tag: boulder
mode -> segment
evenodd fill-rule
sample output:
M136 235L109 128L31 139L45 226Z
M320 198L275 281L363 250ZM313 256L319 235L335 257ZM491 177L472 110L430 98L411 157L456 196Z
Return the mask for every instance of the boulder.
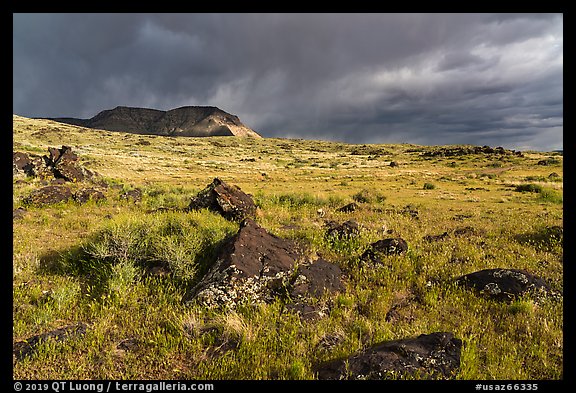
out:
M13 209L13 220L17 220L22 219L27 212L27 210L23 208L19 207L20 208Z
M336 210L339 212L350 213L355 211L358 209L358 205L356 203L352 202Z
M26 153L20 152L13 152L13 174L15 175L21 173L23 173L28 176L34 176L34 166L33 162Z
M33 355L41 344L49 340L53 340L57 342L62 342L75 337L82 336L86 333L87 325L83 323L78 323L78 324L66 326L41 334L33 336L22 341L14 343L13 348L13 353L17 360L23 360L25 357Z
M47 165L53 169L54 177L65 179L66 181L75 182L82 181L93 176L93 173L85 169L78 164L78 156L73 152L71 147L63 145L61 149L48 147L49 154L46 158Z
M134 189L130 190L129 190L121 194L120 197L121 199L135 203L140 202L142 198L142 193L141 189L137 188Z
M464 227L457 228L453 231L454 236L461 237L478 236L482 236L486 234L484 230L475 228L471 226L466 226Z
M544 296L550 296L554 298L561 296L558 292L553 290L544 280L531 274L524 270L514 269L487 269L468 274L460 277L456 280L457 284L474 290L481 295L490 298L501 301L505 301L512 300L520 296L529 295L537 300Z
M412 338L389 341L378 344L347 358L333 360L314 367L319 380L348 380L373 379L382 380L391 377L406 376L421 379L449 379L454 378L460 366L462 342L451 333L443 332L437 332L429 334L422 334L416 338Z
M322 259L318 259L311 263L298 267L296 277L289 286L289 298L293 301L285 306L287 309L298 313L303 320L315 320L327 315L329 308L325 302L317 301L327 294L333 294L345 291L342 281L342 272L338 266Z
M419 212L415 206L408 204L410 205L407 205L400 210L399 211L400 214L408 216L414 219L419 219Z
M187 296L187 300L196 300L208 306L224 306L233 307L240 302L259 303L271 301L275 296L275 292L287 285L300 255L299 251L294 243L271 234L251 219L245 219L241 224L238 232L223 245L216 261L209 271Z
M327 221L325 224L327 228L326 236L338 239L345 239L349 238L356 237L360 234L360 227L358 223L354 220L349 220L341 224L334 221Z
M404 253L409 249L407 243L404 239L397 237L399 238L390 238L379 240L371 244L359 258L363 261L370 261L376 263L383 263L381 259L382 256L396 255L400 255Z
M78 164L78 157L68 145L61 148L48 147L48 155L41 156L28 155L22 152L13 152L13 166L14 174L22 172L29 176L37 177L42 180L61 179L72 182L82 181L93 177L95 174Z
M292 299L307 299L313 297L319 298L326 293L335 293L344 291L344 287L341 280L342 272L338 266L322 259L318 259L310 263L299 267L297 271L297 276L291 287L290 294Z
M73 197L75 201L82 204L87 202L91 200L95 201L106 200L106 197L101 191L94 188L83 188L75 192Z
M435 242L443 240L449 236L448 231L447 233L446 231L441 234L437 235L427 235L423 237L424 240L428 242Z
M235 221L241 221L246 218L255 218L257 208L251 197L243 192L238 186L231 186L218 178L214 178L213 182L191 199L188 210L197 210L205 208L219 213L227 219Z
M72 191L67 186L57 185L53 185L51 186L47 186L34 190L26 197L22 200L25 204L36 205L43 205L54 204L70 200L73 196Z

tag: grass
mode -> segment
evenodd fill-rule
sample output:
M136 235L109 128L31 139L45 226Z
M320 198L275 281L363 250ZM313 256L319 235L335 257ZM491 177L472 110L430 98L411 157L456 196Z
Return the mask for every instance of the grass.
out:
M85 335L63 343L47 342L31 357L13 363L14 379L314 379L314 364L352 354L379 342L447 330L464 341L458 380L530 380L561 379L563 371L563 302L534 302L526 297L507 304L484 299L453 284L456 277L482 269L502 267L524 269L543 278L556 289L563 290L562 182L547 181L551 167L536 164L551 154L530 152L497 165L483 156L421 157L428 147L412 145L351 145L331 142L281 139L171 138L96 131L14 116L14 150L43 154L47 146L71 145L81 158L91 157L85 167L99 172L107 185L105 202L81 204L71 202L45 207L27 207L27 213L13 224L13 330L14 342L66 325L84 321L89 326ZM188 212L173 210L186 207L191 197L211 182L217 176L253 195L260 210L257 221L274 234L297 241L311 257L322 256L344 270L346 291L333 299L329 316L314 322L304 322L283 307L282 301L224 311L181 302L185 294L213 263L221 242L237 231L238 226L207 210ZM359 263L359 257L369 244L393 235L406 239L410 250L404 255L386 257L382 266L369 267ZM325 237L324 220L343 221L354 219L362 226L358 238L332 239ZM13 208L20 207L27 194L41 184L31 178L13 184ZM479 234L428 242L422 238L467 226L477 229ZM142 201L137 203L120 198L121 194L136 187L142 190ZM387 319L388 311L402 299L408 299L393 320ZM360 207L353 212L340 212L336 209L355 201ZM562 165L552 168L562 178ZM390 169L391 159L402 164Z

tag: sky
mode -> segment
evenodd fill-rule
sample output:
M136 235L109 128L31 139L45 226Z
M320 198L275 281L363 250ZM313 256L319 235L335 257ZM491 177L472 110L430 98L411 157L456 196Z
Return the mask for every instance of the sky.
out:
M549 151L563 148L563 14L448 14L350 13L275 14L257 13L143 14L22 14L13 14L13 114L29 117L66 117L89 118L104 110L120 106L144 107L165 110L191 105L214 106L233 114L264 137L318 139L358 143L410 143L422 145L466 144L500 146L510 149Z

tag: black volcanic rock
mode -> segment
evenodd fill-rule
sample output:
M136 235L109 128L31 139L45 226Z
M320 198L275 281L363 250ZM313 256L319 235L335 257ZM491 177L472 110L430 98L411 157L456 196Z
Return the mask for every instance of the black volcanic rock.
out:
M383 342L347 358L337 359L315 366L319 380L356 380L360 379L375 380L386 379L393 375L401 376L405 375L425 379L451 379L455 377L460 367L462 345L462 341L449 332L436 332L429 334L423 334L417 337Z
M508 301L522 296L529 295L537 300L545 296L549 296L552 298L558 298L562 295L554 290L541 278L531 274L524 270L518 269L486 269L459 277L456 281L459 285L475 290L480 294L489 298L502 301Z
M210 307L223 306L234 308L238 303L246 301L255 304L269 301L274 299L274 291L286 286L300 257L300 252L295 243L278 237L268 232L251 219L246 219L241 224L238 232L224 243L213 266L197 285L187 294L185 302L194 300Z
M255 218L257 208L251 196L245 193L237 186L229 185L216 177L211 184L192 198L187 210L197 210L206 208L219 213L227 219L239 222L246 218Z
M152 109L119 106L113 109L103 111L89 119L61 118L48 118L51 120L83 127L140 134L146 134L172 136L190 136L194 137L215 136L246 136L260 138L259 134L244 125L237 116L228 113L216 107L208 106L187 106L166 111Z

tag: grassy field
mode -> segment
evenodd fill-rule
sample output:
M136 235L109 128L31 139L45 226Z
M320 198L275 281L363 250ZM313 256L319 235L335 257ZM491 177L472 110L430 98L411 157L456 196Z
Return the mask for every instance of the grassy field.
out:
M98 172L106 186L106 201L79 204L72 202L43 207L28 207L22 219L13 221L13 342L78 322L87 324L86 335L60 343L46 341L33 356L14 361L14 379L316 379L312 367L320 362L351 354L385 340L405 338L436 331L452 332L463 341L461 366L456 379L563 379L563 301L535 301L527 297L506 303L485 299L454 285L454 278L486 268L519 268L542 277L558 291L563 289L563 246L549 235L549 227L563 225L563 155L550 152L524 152L524 156L479 154L448 157L425 157L422 153L440 148L407 144L360 145L293 139L183 138L138 135L85 129L64 124L13 116L13 150L44 155L49 147L71 146L85 168ZM182 208L216 176L252 195L260 210L257 222L275 235L296 240L312 256L318 255L339 265L345 274L345 292L336 296L329 316L314 322L305 322L276 303L221 311L183 304L182 297L212 263L218 242L237 232L239 226L207 210L194 212L154 211L159 208ZM370 243L388 236L389 231L407 240L409 251L402 256L390 256L381 267L359 267L358 258ZM353 218L363 226L359 238L348 241L328 242L323 235L325 219L341 222ZM36 178L14 179L13 208L23 207L23 199L40 184ZM467 226L475 228L475 234L430 243L422 238ZM140 263L144 257L168 263L173 273L151 275ZM142 202L136 203L120 198L123 192L136 188L143 190ZM352 213L336 212L338 208L355 200L360 208ZM400 304L396 318L386 318L389 309ZM537 162L551 158L549 166Z

